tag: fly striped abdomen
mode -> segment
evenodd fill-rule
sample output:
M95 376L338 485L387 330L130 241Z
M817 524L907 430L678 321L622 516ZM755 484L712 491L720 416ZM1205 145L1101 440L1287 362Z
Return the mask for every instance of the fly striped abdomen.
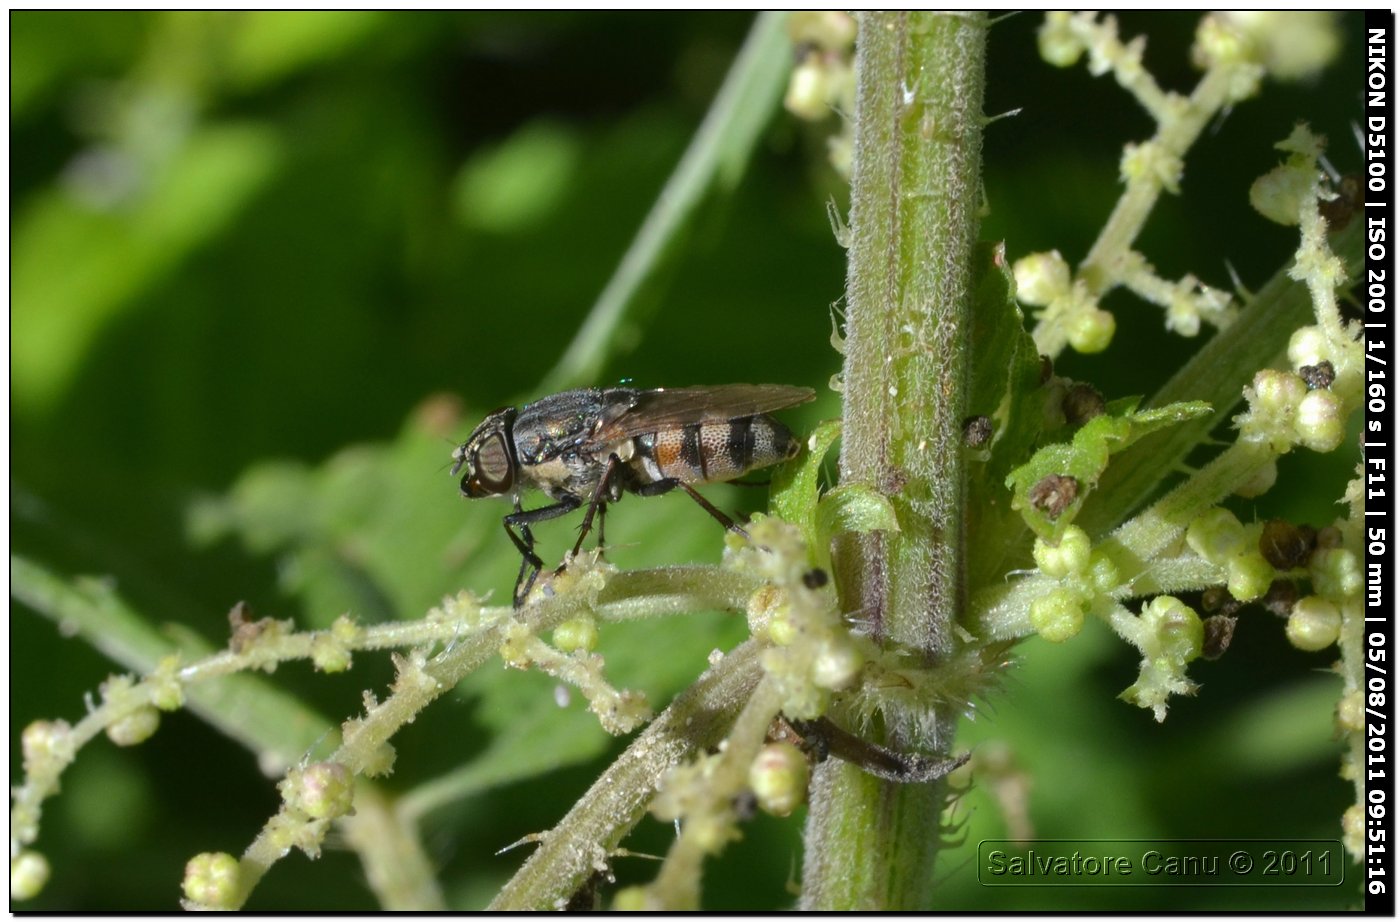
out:
M766 414L730 420L710 420L664 429L636 438L637 454L633 461L634 467L646 482L672 479L691 484L733 480L751 471L787 460L796 454L798 446L791 433L782 423Z

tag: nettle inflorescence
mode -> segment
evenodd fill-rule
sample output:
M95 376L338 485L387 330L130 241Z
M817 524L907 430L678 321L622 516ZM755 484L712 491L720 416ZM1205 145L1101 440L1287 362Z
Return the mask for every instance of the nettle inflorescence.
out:
M828 160L841 177L850 178L854 134L850 115L854 108L856 91L853 56L857 28L855 20L848 14L838 11L802 11L793 13L788 20L788 32L793 43L796 62L783 103L790 114L807 121L820 122L834 115L841 116L839 132L827 139Z
M74 726L62 721L35 721L22 734L26 780L14 789L11 816L11 893L16 900L37 896L50 873L44 856L31 848L38 836L43 801L58 790L61 775L84 745L103 732L118 745L136 745L156 732L160 712L181 708L189 692L202 684L243 671L273 671L281 664L307 659L324 672L350 669L352 653L400 648L408 652L391 654L398 675L384 700L366 690L364 714L342 723L338 744L328 756L290 766L278 786L283 804L239 858L224 852L201 853L188 861L183 887L187 909L225 909L241 907L262 875L293 848L316 857L333 822L353 815L361 780L387 775L395 765L391 737L433 701L497 654L511 668L538 668L562 682L574 685L609 733L627 733L651 716L642 695L614 689L602 676L602 658L590 651L597 639L595 621L633 620L645 613L682 612L718 608L740 609L758 581L727 576L714 568L680 568L622 575L589 555L543 585L527 609L487 606L466 592L448 599L418 622L363 626L344 616L326 631L296 632L290 622L250 618L241 604L231 614L232 633L228 650L190 663L169 655L145 678L117 675L102 685L101 702ZM541 637L552 629L554 646Z
M1278 457L1296 449L1328 453L1342 448L1350 419L1361 403L1364 369L1359 325L1343 321L1336 294L1354 278L1328 241L1349 222L1351 187L1323 172L1323 141L1301 124L1277 146L1287 160L1253 184L1249 201L1269 220L1299 226L1302 240L1286 275L1306 290L1313 321L1293 330L1272 328L1288 367L1259 369L1243 392L1246 409L1234 418L1235 441L1159 501L1111 531L1097 534L1073 524L1109 458L1143 435L1134 427L1175 425L1210 416L1208 405L1176 403L1145 413L1108 404L1106 414L1075 426L1072 440L1044 447L1007 479L1017 493L1013 503L1036 533L1033 558L1038 572L1008 587L984 589L974 600L974 620L991 636L1018 636L1027 629L1057 644L1077 635L1090 615L1100 617L1143 656L1139 678L1122 696L1164 720L1170 696L1196 691L1186 666L1198 657L1215 658L1228 646L1240 605L1252 602L1287 619L1282 628L1292 645L1307 652L1339 648L1343 690L1336 720L1348 743L1342 774L1360 786L1361 480L1346 489L1346 514L1321 528L1275 520L1245 523L1219 503L1231 495L1257 498L1276 484ZM1051 12L1040 33L1041 52L1053 65L1068 66L1087 54L1092 74L1112 73L1158 123L1151 140L1126 146L1119 170L1126 189L1092 249L1074 271L1057 251L1030 254L1014 263L1017 296L1039 309L1033 339L1040 353L1053 357L1067 345L1088 354L1109 348L1116 323L1100 302L1111 288L1123 286L1166 310L1166 329L1190 337L1208 322L1227 343L1232 323L1260 304L1245 292L1240 302L1188 275L1175 282L1159 278L1133 244L1160 193L1180 191L1185 153L1212 119L1258 92L1263 76L1289 79L1311 75L1330 60L1341 42L1327 14L1211 14L1201 20L1192 57L1206 72L1189 97L1162 91L1142 66L1143 38L1123 44L1112 17ZM1353 806L1343 819L1347 846L1355 856L1360 841L1361 807ZM1151 412L1175 417L1151 421Z
M1126 145L1119 166L1125 190L1089 253L1074 272L1058 251L1030 254L1016 262L1018 294L1025 303L1040 308L1034 336L1043 353L1054 356L1067 344L1079 352L1096 353L1109 347L1115 328L1114 316L1100 304L1109 291L1121 285L1164 309L1167 328L1184 336L1196 336L1203 323L1226 326L1237 312L1231 296L1189 274L1175 281L1158 276L1149 260L1132 246L1162 192L1179 193L1186 154L1213 119L1258 93L1263 76L1294 80L1311 76L1332 60L1341 42L1328 13L1219 13L1203 17L1191 56L1205 73L1189 97L1161 89L1142 64L1145 37L1122 43L1113 17L1057 12L1048 14L1039 36L1042 57L1054 66L1069 67L1086 55L1092 75L1112 74L1157 123L1151 139Z
M861 614L840 609L831 556L832 542L849 533L900 530L894 504L872 484L848 483L822 491L820 466L841 433L834 422L817 427L800 456L775 473L772 511L727 540L724 565L620 572L592 554L541 580L522 609L490 605L464 592L416 621L366 626L342 616L329 630L309 632L235 608L228 650L194 661L169 656L144 678L114 676L80 722L38 721L22 733L26 779L12 793L11 896L29 898L43 887L49 868L36 843L43 804L83 745L104 732L119 746L142 742L203 682L305 659L327 673L347 670L356 653L392 649L397 677L384 699L366 691L363 714L345 721L324 752L283 767L281 807L239 857L216 850L191 857L182 884L188 909L238 908L270 867L295 848L315 858L333 824L348 824L374 797L371 781L394 768L393 735L470 673L497 658L511 669L536 669L576 688L609 734L647 728L556 828L528 838L540 847L498 898L498 906L562 906L609 871L622 839L647 811L679 830L652 883L617 892L615 908L698 908L703 863L741 835L743 822L756 810L787 816L804 800L812 762L830 753L887 780L919 782L943 776L965 760L883 749L860 738L874 726L914 726L916 743L935 739L919 716L966 709L994 684L1011 644L1034 635L1063 644L1100 619L1141 655L1140 672L1122 697L1164 719L1171 696L1194 692L1187 665L1226 652L1239 607L1252 601L1288 619L1279 629L1302 651L1340 649L1343 690L1336 720L1348 742L1343 771L1361 791L1361 485L1351 481L1343 517L1317 528L1275 520L1245 523L1220 503L1232 495L1256 497L1274 487L1281 454L1340 450L1365 382L1357 328L1343 321L1336 298L1349 273L1328 238L1348 218L1320 165L1322 142L1301 125L1279 146L1287 160L1250 189L1250 200L1265 217L1300 227L1301 244L1286 274L1306 290L1313 321L1277 335L1288 366L1212 369L1240 377L1221 407L1188 395L1140 410L1137 399L1106 400L1093 387L1054 376L1051 360L1066 347L1094 353L1110 347L1115 325L1101 298L1118 285L1165 309L1168 330L1194 336L1205 322L1225 337L1260 304L1252 296L1231 297L1191 276L1163 280L1133 245L1159 195L1180 189L1186 153L1210 121L1258 91L1263 77L1306 77L1327 62L1339 43L1329 18L1320 14L1209 15L1202 20L1193 54L1206 73L1190 97L1162 91L1142 66L1143 40L1122 43L1111 18L1050 13L1041 34L1042 54L1063 67L1087 55L1091 73L1111 73L1157 121L1154 137L1124 149L1122 198L1078 270L1054 251L1027 255L1008 268L1001 248L982 250L977 314L997 329L974 330L973 413L965 427L969 469L969 598L950 651L933 670L917 652L871 638ZM606 681L598 624L709 610L744 613L752 637L736 650L712 656L711 668L655 719L643 697ZM1113 462L1146 437L1196 427L1199 443L1247 382L1233 442L1168 493L1125 521L1105 486ZM809 13L790 20L798 55L786 105L807 117L851 111L853 22L843 14ZM830 147L838 170L850 165L849 123ZM1363 820L1357 806L1344 817L1347 845L1355 854ZM1013 295L1040 310L1029 334ZM1153 486L1178 465L1185 450L1159 464Z

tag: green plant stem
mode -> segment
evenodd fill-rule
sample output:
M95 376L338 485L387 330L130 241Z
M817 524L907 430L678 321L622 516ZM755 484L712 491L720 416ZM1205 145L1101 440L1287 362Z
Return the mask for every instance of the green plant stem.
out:
M781 97L791 65L790 43L785 28L786 13L761 12L705 119L624 256L563 355L541 385L543 393L595 383L617 346L626 310L707 192L718 182L730 185L737 181L760 134Z
M891 500L901 529L838 541L836 565L844 610L859 612L878 640L918 651L932 668L953 650L952 626L964 600L962 422L967 378L972 249L978 228L986 18L983 14L882 13L862 15L859 25L845 353L841 482L872 485ZM802 906L825 909L918 909L932 905L932 868L945 789L939 784L896 785L827 763L817 771L807 829ZM947 753L956 715L885 711L885 744Z
M444 911L448 909L434 872L434 864L424 848L415 825L405 821L395 807L395 802L375 786L360 779L354 796L355 812L338 821L346 843L359 854L369 884L383 909L391 911Z
M776 683L769 677L756 686L725 737L725 746L715 769L706 786L709 803L696 807L694 812L726 815L733 821L735 799L746 789L749 768L757 756L771 725L783 708ZM688 813L682 820L681 832L669 851L651 887L661 906L669 910L694 911L699 909L704 860L714 846L697 840L703 837L693 833L694 828L707 828L710 824L701 817L692 822Z
M1124 261L1164 189L1160 177L1145 176L1131 179L1078 272L1094 295L1102 295L1123 278ZM1172 116L1163 120L1164 105L1152 113L1161 123L1151 143L1159 146L1163 155L1180 160L1195 142L1206 125L1229 101L1232 82L1238 78L1236 67L1218 66L1208 70L1184 105L1170 108Z
M733 650L677 698L597 780L554 829L540 837L539 846L491 904L490 910L554 909L563 905L593 874L605 869L622 838L642 817L658 780L667 769L722 739L762 676L757 643L748 641Z

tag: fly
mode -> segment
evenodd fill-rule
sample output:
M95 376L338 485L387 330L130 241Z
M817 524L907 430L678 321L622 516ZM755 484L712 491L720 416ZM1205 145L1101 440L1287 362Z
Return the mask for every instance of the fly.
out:
M505 530L523 557L512 600L519 608L545 564L535 552L532 526L587 506L572 556L577 555L597 515L601 545L606 507L627 492L653 497L679 487L729 530L742 531L733 520L702 497L691 485L726 481L794 457L800 448L789 429L768 413L813 400L814 391L803 387L737 384L733 385L645 390L623 387L577 389L549 396L519 408L507 407L492 412L453 453L453 475L465 470L459 485L464 497L510 496L515 510L502 518ZM527 511L520 502L525 487L537 487L555 502Z

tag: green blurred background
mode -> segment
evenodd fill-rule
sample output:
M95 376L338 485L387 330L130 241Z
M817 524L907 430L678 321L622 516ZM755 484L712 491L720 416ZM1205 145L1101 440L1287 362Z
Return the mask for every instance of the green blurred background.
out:
M504 598L515 570L494 503L465 504L445 471L450 445L494 406L531 399L610 276L706 111L753 19L748 13L18 13L12 13L11 535L15 551L66 574L101 576L153 625L178 624L221 646L231 604L321 627L347 609L364 621L414 617L462 586ZM1025 643L1000 692L978 705L965 743L1004 746L1029 781L1027 813L1036 835L1076 837L1335 837L1351 788L1338 779L1330 658L1291 650L1276 619L1248 611L1224 660L1194 667L1201 694L1176 701L1164 726L1114 697L1137 675L1134 653L1100 625L1064 647ZM845 265L825 209L846 194L823 160L827 132L776 112L738 185L709 196L640 293L600 383L632 378L639 387L763 380L817 386L821 400L791 415L799 429L838 413L828 307L841 296ZM55 871L35 909L175 909L183 861L200 850L241 851L278 803L250 753L184 713L134 751L100 740L83 753L48 810L39 844ZM548 680L489 667L399 736L395 791L478 764L475 794L438 805L424 821L425 838L453 907L479 908L522 858L496 849L554 823L618 747L579 708L556 709ZM1150 121L1110 79L1048 68L1035 53L1036 14L1001 21L991 34L987 112L1022 111L990 126L985 145L986 238L1006 240L1011 257L1048 247L1081 259L1114 201L1120 145L1150 132ZM1345 20L1343 57L1320 82L1268 86L1209 130L1188 158L1182 196L1163 200L1138 245L1163 273L1231 287L1227 264L1255 289L1290 258L1297 236L1250 211L1247 184L1280 160L1272 146L1300 119L1332 138L1332 163L1345 172L1360 162L1351 130L1360 110L1360 18ZM949 908L1344 908L1359 892L1350 882L1339 890L987 890L975 882L974 843L1007 831L987 781L962 797L960 841L939 868ZM81 717L83 694L119 668L17 602L11 623L11 740L32 719ZM615 681L646 689L658 705L702 669L707 651L736 643L744 627L717 615L607 630L604 645ZM759 820L708 872L707 907L783 906L799 868L800 821ZM1057 368L1115 396L1151 392L1195 345L1163 334L1159 313L1118 292L1119 341L1104 356L1063 359ZM623 567L719 558L720 531L682 496L624 502L608 521L614 561ZM259 887L249 908L354 910L376 905L353 854L333 847L316 863L291 855ZM1242 516L1283 514L1325 525L1355 457L1286 457L1279 482L1299 477L1312 488L1241 505ZM1193 14L1125 14L1122 33L1150 35L1146 63L1166 88L1189 91ZM388 662L362 655L350 676L324 677L293 665L273 677L334 721L356 712L361 688L384 688ZM670 829L646 819L629 848L662 852ZM721 505L756 509L763 492L715 488ZM545 554L562 552L570 527L540 528ZM653 864L620 861L621 881L649 879Z

